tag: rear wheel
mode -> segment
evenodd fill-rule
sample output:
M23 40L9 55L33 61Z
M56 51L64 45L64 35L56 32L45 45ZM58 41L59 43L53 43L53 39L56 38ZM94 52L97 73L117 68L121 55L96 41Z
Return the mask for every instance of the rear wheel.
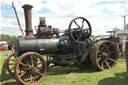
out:
M91 62L97 69L102 70L108 70L112 69L116 66L118 58L118 53L116 45L112 42L110 41L105 40L103 41L99 41L95 43L91 50L91 52L92 52L90 57L91 61Z
M10 73L13 77L15 73L14 72L15 66L17 59L17 57L15 53L12 53L8 56L7 61L7 69L9 73Z

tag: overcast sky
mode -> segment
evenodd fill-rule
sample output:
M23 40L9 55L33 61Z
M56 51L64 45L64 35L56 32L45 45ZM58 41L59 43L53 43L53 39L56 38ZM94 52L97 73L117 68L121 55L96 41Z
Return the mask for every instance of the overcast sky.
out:
M25 29L24 12L22 8L21 7L25 4L29 4L33 6L32 13L32 26L35 34L35 30L34 26L38 26L39 22L39 17L46 17L46 22L48 25L52 25L52 27L55 27L61 29L61 30L68 29L69 24L72 19L79 16L84 17L89 20L92 26L92 33L93 35L106 34L106 31L112 30L112 28L117 27L121 29L123 29L123 19L121 16L128 14L128 0L2 0L0 1L1 5L0 14L1 14L0 21L0 33L2 33L12 35L21 35L21 33L19 30L16 19L14 11L11 5L12 1L14 2L20 21L22 28ZM126 18L126 22L128 25L128 15Z

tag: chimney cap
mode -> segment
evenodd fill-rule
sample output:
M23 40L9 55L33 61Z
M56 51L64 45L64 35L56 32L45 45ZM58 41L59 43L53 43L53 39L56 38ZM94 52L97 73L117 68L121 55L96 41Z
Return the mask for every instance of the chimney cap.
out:
M26 4L21 7L27 9L33 8L33 6L28 4Z

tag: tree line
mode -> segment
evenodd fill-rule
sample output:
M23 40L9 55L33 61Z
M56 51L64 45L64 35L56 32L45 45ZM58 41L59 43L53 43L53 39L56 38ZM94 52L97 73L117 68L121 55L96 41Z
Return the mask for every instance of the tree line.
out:
M0 37L0 41L7 41L8 44L15 44L16 42L16 36L12 36L7 34L1 34Z

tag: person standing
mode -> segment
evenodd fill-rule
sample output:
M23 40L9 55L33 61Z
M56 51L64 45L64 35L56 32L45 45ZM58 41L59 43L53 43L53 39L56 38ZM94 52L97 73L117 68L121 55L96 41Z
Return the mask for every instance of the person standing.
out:
M15 51L15 45L13 44L11 49L12 49L13 54Z
M120 55L122 59L123 57L123 43L121 38L120 37L119 45Z
M8 56L8 44L6 44L5 47L5 56Z

